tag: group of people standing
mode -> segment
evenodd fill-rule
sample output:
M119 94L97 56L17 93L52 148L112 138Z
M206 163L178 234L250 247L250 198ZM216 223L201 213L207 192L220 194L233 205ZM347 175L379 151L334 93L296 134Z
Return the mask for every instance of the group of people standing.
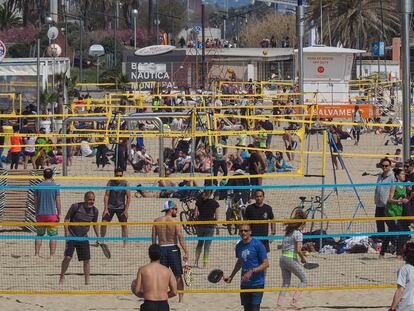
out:
M177 205L172 201L166 201L162 211L165 215L155 219L152 231L152 244L149 249L151 263L142 267L138 270L137 277L133 284L132 290L139 297L144 298L144 303L141 307L141 311L156 310L169 310L167 299L176 293L176 288L183 289L183 268L179 243L184 253L183 257L184 265L188 264L189 252L180 226L175 223L174 219L177 215ZM223 278L226 283L231 283L236 274L241 270L241 290L248 290L255 289L260 291L249 291L240 293L241 303L245 311L254 311L259 310L264 292L259 290L264 288L266 275L269 264L267 255L270 250L271 241L264 239L255 239L256 236L265 237L269 235L269 223L262 224L244 224L239 226L239 233L241 238L235 249L237 261L230 275ZM299 221L286 224L285 235L282 245L282 255L279 262L283 280L282 287L290 287L292 273L300 279L299 287L306 287L307 283L306 274L300 262L305 264L306 260L302 249L304 221L305 217L304 213L300 211L293 217ZM204 247L203 268L207 266L209 252L214 232L214 224L202 224L197 226L197 234L199 238L195 252L195 267L199 267L198 263ZM199 221L211 221L218 220L218 203L211 198L212 192L205 189L196 203L196 215ZM264 203L264 190L256 190L255 195L255 203L248 206L245 212L245 218L249 220L269 220L274 219L272 207ZM159 265L164 265L171 269L170 275L175 275L175 283L167 273L163 277L164 282L161 286L158 280L160 276L146 272ZM298 304L302 291L296 291L293 296L291 304L294 308L299 308ZM277 302L278 307L283 307L286 293L280 292ZM272 235L276 234L275 224L271 222L270 229ZM182 302L182 294L178 300ZM157 300L153 297L162 297ZM156 252L156 257L152 254ZM150 287L150 291L145 290ZM159 309L154 309L156 305Z
M376 207L375 216L380 218L376 220L377 232L385 232L385 226L388 226L388 231L393 232L407 231L414 230L414 221L400 220L381 220L381 217L389 217L414 216L414 202L412 199L414 196L411 186L403 184L407 181L414 182L414 160L408 160L402 165L392 167L393 163L389 158L384 158L378 163L382 170L377 179L377 185L374 198ZM391 253L395 252L397 256L401 257L403 244L409 238L404 235L385 235L380 237L382 244L380 253L381 259L387 252ZM392 183L400 183L393 186Z

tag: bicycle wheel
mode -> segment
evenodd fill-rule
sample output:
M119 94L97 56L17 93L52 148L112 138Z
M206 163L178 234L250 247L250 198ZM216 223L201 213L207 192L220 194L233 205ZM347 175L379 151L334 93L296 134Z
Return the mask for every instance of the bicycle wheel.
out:
M298 210L303 210L303 207L302 206L298 206L296 207L295 207L292 211L290 215L290 219L291 217L292 219Z
M241 219L240 216L240 211L239 211L232 209L229 214L229 217L226 217L226 220L231 221L237 221ZM235 224L227 224L227 229L230 235L236 235L238 232L238 228L239 226Z
M180 214L180 221L184 222L185 221L194 221L193 217L189 212L185 211L181 211ZM195 228L193 225L187 224L182 224L182 226L185 232L189 235L194 235L195 233Z
M313 210L309 208L306 212L306 217L309 219L327 219L328 217L319 207L314 209ZM310 232L321 229L323 231L327 232L327 230L329 226L329 222L325 221L323 222L310 222L309 224L310 228Z

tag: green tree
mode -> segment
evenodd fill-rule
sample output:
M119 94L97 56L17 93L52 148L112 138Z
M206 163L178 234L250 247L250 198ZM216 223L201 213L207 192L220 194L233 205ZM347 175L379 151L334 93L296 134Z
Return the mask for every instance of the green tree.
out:
M322 1L323 37L322 43L335 45L340 42L344 47L351 48L361 48L366 49L370 47L372 42L384 39L387 44L391 44L391 38L399 34L400 25L398 5L399 1L387 0L349 0L345 1L339 0L317 0L312 1L306 17L307 19L315 21L317 25L320 25L321 16L320 11L320 5Z
M286 15L279 13L274 13L272 12L260 19L248 19L248 21L241 31L240 36L240 45L244 47L259 47L262 39L266 38L270 39L274 35L278 48L282 38L290 37L290 44L294 46L296 39L295 15Z
M20 16L18 16L18 9L14 1L12 0L8 0L1 4L0 7L0 30L3 30L7 28L11 28L20 25L22 20Z

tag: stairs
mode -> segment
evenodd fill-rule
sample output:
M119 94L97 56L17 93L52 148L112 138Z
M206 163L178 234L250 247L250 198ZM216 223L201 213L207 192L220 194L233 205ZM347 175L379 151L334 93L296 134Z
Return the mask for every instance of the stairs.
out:
M0 189L0 226L2 222L31 222L35 221L35 212L33 204L34 192L32 189L24 189L20 190L14 189ZM23 170L0 170L0 180L0 185L17 186L26 186L38 184L43 178L43 170L37 170L27 171ZM23 175L29 175L34 177L27 179L18 179L9 176L21 176ZM24 228L34 231L34 227L28 226ZM1 177L6 175L10 177L6 178L1 178Z

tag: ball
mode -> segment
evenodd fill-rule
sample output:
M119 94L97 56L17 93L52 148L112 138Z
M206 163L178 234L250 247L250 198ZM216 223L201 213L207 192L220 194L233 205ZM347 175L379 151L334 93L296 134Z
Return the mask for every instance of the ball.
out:
M266 50L262 50L264 51L262 52L265 57L268 53L269 52L265 49Z

